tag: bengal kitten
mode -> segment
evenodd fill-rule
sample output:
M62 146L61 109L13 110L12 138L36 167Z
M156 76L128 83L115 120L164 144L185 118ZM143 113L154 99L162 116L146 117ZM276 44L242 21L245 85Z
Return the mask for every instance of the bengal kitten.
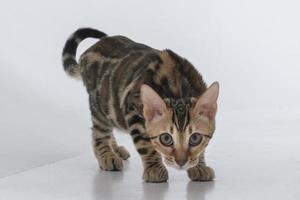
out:
M101 169L109 171L117 171L122 170L123 166L122 160L128 159L130 155L124 147L118 145L112 133L113 127L128 131L142 160L144 167L143 179L147 182L165 182L168 178L168 172L162 161L162 155L166 164L179 169L186 169L190 179L194 181L211 181L214 177L214 170L205 164L204 155L205 149L213 135L215 128L215 117L217 109L217 102L219 86L216 81L208 88L200 75L190 62L167 49L161 51L133 41L123 36L108 36L103 32L88 28L84 28L76 31L66 42L63 52L63 65L66 72L73 77L81 78L87 89L92 117L92 135L94 152ZM88 37L101 39L81 55L79 64L75 60L77 46L80 42Z

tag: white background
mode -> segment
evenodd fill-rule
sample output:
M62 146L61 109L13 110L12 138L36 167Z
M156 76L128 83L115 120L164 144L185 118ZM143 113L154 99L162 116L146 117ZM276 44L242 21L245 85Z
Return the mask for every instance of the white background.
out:
M169 48L186 58L196 66L208 84L218 79L221 87L220 92L217 135L209 150L212 157L224 157L221 152L225 149L232 149L228 152L232 157L236 153L243 157L243 149L253 164L257 162L256 157L267 146L275 161L288 155L287 160L279 160L283 162L294 163L294 170L288 170L292 174L297 172L294 178L299 186L299 150L300 135L298 130L300 107L300 3L296 0L245 0L177 1L173 0L157 1L95 1L16 1L12 0L0 2L0 40L0 177L7 178L36 167L84 154L91 155L90 140L90 126L87 94L81 82L70 79L63 71L61 63L61 54L64 43L68 36L79 27L89 27L96 28L110 35L125 35L138 42L144 43L158 49ZM87 39L80 47L80 53L96 41ZM133 146L128 138L124 137L123 144ZM261 158L267 169L270 165L266 159ZM254 145L257 152L247 151ZM141 182L139 173L136 183ZM219 161L211 159L216 165ZM291 186L297 183L291 181ZM12 186L3 182L8 187Z

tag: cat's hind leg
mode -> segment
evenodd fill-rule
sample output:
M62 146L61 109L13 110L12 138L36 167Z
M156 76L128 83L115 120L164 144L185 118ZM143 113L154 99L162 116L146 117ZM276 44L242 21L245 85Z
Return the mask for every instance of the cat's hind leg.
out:
M123 169L123 167L122 158L114 151L113 144L115 140L112 134L112 127L108 126L105 124L98 121L93 120L92 135L92 139L94 152L99 164L100 168L107 171L119 171Z
M113 137L112 145L113 149L119 156L121 158L124 160L127 160L130 156L130 155L126 148L122 146L119 146L116 141L115 137Z

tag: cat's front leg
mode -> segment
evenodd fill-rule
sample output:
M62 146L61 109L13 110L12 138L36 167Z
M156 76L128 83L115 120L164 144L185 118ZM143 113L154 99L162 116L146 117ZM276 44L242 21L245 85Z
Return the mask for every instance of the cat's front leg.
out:
M166 182L168 179L168 172L166 168L162 162L162 160L161 156L153 147L150 140L145 133L144 123L144 119L139 116L139 115L135 113L131 113L126 116L129 128L130 134L131 135L136 148L142 160L144 168L143 177L143 179L147 182L155 182L153 183Z
M214 170L210 167L206 165L204 155L204 153L200 155L199 161L197 165L193 167L188 169L187 172L189 178L193 181L211 181L215 178L215 174Z

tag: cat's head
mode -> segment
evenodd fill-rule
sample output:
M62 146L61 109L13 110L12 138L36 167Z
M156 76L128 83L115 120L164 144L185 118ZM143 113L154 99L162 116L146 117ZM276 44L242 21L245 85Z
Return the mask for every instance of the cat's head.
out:
M215 118L217 110L217 101L219 90L219 84L215 81L200 97L196 98L174 100L161 98L152 88L147 85L142 85L141 90L141 99L143 103L143 113L145 120L146 131L155 149L163 155L165 163L170 166L181 169L186 169L194 166L198 164L200 155L203 153L210 140L213 135L215 128Z

